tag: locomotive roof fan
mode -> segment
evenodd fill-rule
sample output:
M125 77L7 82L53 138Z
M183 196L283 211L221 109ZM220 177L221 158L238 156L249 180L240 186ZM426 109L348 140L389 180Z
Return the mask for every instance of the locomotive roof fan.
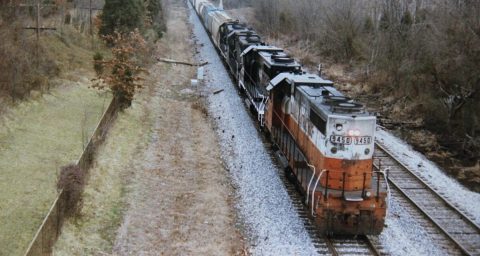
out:
M292 63L294 60L286 54L284 52L278 53L279 52L275 52L271 55L271 59L276 62L279 63Z
M249 31L246 36L246 41L249 43L255 43L260 42L259 37L254 34L253 32Z
M363 110L363 105L359 103L353 102L335 102L332 104L334 112L359 112Z
M359 103L354 102L351 98L343 96L341 96L325 95L323 99L324 104L328 105L332 107L333 111L338 112L348 112L346 113L354 112L358 112L363 111L363 105Z
M348 97L342 96L326 95L325 97L324 95L323 102L327 105L333 105L334 103L345 102L343 103L351 102L352 100L352 99Z
M239 23L235 23L233 24L232 25L233 29L237 30L242 29L244 29L246 26L243 24Z

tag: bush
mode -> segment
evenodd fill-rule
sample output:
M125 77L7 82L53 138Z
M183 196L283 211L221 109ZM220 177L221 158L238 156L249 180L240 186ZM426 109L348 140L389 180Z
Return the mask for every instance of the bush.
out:
M72 217L80 213L81 208L83 204L83 197L82 197L86 180L86 172L82 170L79 166L72 164L62 167L59 178L57 182L57 189L62 189L66 196L65 215L68 217Z
M94 69L98 77L99 76L103 74L104 67L103 60L104 59L102 54L100 52L96 52L93 57L94 63Z
M100 89L109 88L120 103L120 108L125 108L130 106L134 96L135 92L143 87L141 73L147 71L142 67L144 64L144 58L147 53L148 48L144 39L140 34L138 30L136 30L127 34L122 34L117 32L113 35L106 38L113 43L112 51L113 59L102 61L102 70L106 69L105 71L98 75L93 87ZM98 64L98 61L94 61L94 66Z

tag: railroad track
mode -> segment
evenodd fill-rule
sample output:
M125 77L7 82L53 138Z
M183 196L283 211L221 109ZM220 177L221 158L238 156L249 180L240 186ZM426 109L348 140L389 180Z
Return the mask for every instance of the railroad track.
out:
M391 154L381 145L377 142L374 156L376 165L390 168L388 179L394 199L414 207L408 207L408 211L417 210L411 213L412 216L422 216L430 222L422 225L433 238L436 243L449 249L453 244L462 253L468 255L480 255L480 229L478 225L445 198L437 192ZM282 179L291 198L299 216L302 220L317 250L320 255L384 255L382 247L367 236L347 237L327 237L319 236L314 225L309 217L307 210L302 201L302 197L293 184L285 178L282 168L278 168ZM458 254L453 248L450 254ZM420 219L419 223L426 222ZM442 240L442 235L447 238Z
M283 168L278 167L279 175L284 184L289 195L292 200L293 205L304 225L319 255L332 255L336 256L345 255L372 255L379 256L385 254L379 252L374 244L367 236L342 236L326 237L318 234L317 230L310 217L309 218L308 210L303 203L301 194L297 190L294 184L291 183L286 177Z
M388 179L392 192L392 196L397 201L399 196L405 198L408 203L421 213L422 217L426 219L431 223L430 227L425 227L428 233L433 235L436 242L443 246L450 246L454 245L462 254L469 255L480 255L480 228L468 215L463 212L418 176L410 169L388 151L384 146L377 142L374 157L374 165L378 168L389 168ZM445 241L441 241L441 236L443 236ZM459 252L452 251L453 255Z

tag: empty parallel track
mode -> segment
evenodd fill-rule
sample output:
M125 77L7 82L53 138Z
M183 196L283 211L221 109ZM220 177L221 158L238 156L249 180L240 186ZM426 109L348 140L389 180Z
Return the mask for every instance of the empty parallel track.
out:
M442 234L447 241L435 241L444 244L454 244L464 255L480 255L480 227L469 217L418 176L394 156L382 145L377 142L377 146L375 150L374 160L375 166L379 167L383 169L388 168L388 179L394 200L398 200L398 197L404 197L408 202L412 206L421 212L422 216L432 223L431 227L425 227L428 233L436 237Z

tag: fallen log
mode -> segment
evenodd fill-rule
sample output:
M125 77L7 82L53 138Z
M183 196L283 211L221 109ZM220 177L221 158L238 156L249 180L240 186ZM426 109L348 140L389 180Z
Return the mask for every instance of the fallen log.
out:
M224 89L220 89L215 91L214 90L213 94L217 94L223 91L224 91Z
M175 64L185 65L192 66L199 66L197 67L203 66L208 64L208 62L207 61L202 63L191 63L183 61L179 61L171 59L163 58L157 58L158 61L161 62Z

